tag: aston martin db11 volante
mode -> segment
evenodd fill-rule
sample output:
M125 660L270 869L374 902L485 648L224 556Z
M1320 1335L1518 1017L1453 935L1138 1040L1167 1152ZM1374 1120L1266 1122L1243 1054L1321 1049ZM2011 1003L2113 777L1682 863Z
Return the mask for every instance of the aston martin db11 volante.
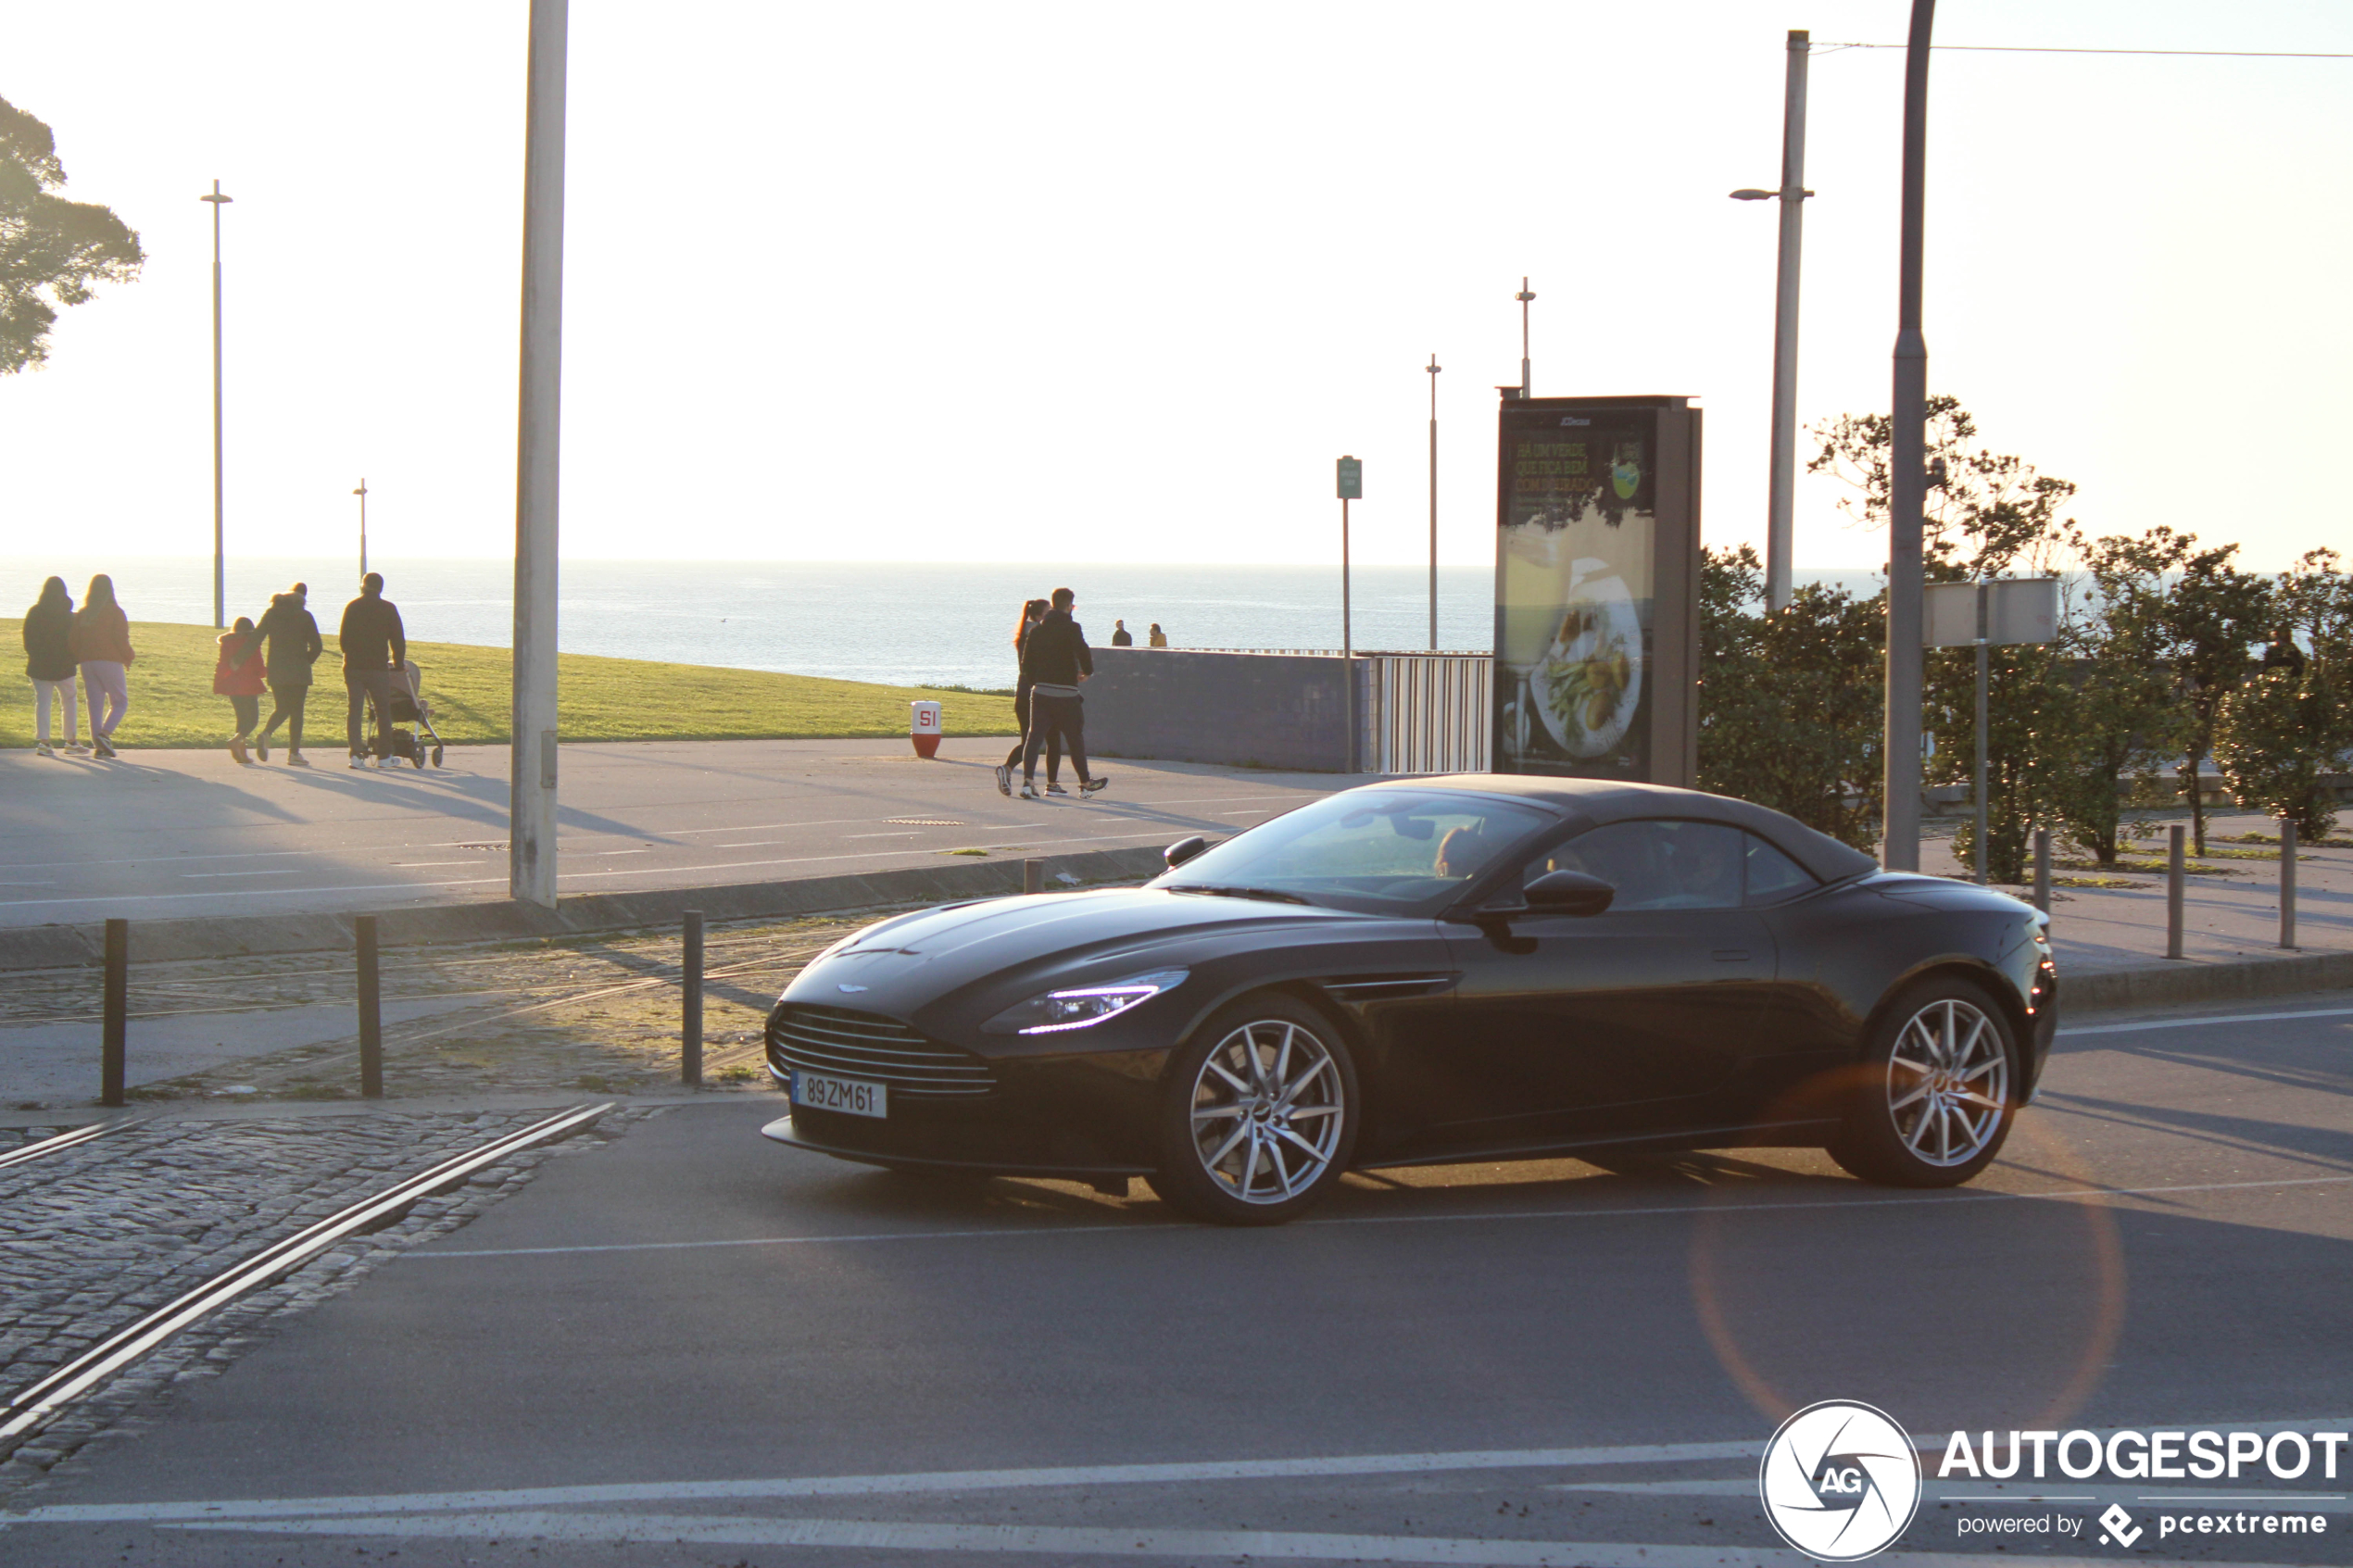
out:
M2004 894L1944 878L1881 872L1869 858L1772 809L1698 792L1601 782L1475 774L1381 784L1342 791L1212 846L1193 837L1169 847L1167 872L1144 886L961 903L881 921L827 949L790 983L766 1024L767 1058L792 1107L765 1135L788 1145L885 1167L1071 1178L1121 1190L1136 1175L1181 1212L1230 1224L1277 1223L1314 1204L1348 1169L1648 1149L1774 1146L1820 1147L1857 1177L1908 1186L1965 1182L1992 1161L2034 1086L2055 1032L2057 983L2043 914Z

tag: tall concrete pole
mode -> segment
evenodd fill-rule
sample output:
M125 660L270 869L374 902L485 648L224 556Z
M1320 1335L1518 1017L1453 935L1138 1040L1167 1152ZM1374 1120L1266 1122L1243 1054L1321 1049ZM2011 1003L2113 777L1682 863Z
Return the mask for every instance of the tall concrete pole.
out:
M220 220L221 207L234 199L220 193L219 180L214 180L212 192L198 198L212 206L214 250L212 281L215 546L214 592L216 629L225 629L224 475L223 467L222 281Z
M1529 280L1524 275L1522 290L1514 297L1522 305L1523 325L1523 356L1521 364L1520 396L1526 398L1531 395L1529 348L1529 305L1538 296L1528 288Z
M367 549L366 497L369 493L363 477L359 485L352 493L359 501L359 572L363 579L368 573Z
M1428 427L1429 592L1429 646L1434 653L1439 647L1438 596L1438 450L1437 376L1441 370L1433 352L1426 370L1430 378L1430 412Z
M1799 301L1806 124L1809 32L1794 29L1788 33L1782 169L1779 192L1780 218L1770 479L1766 583L1768 608L1778 611L1789 603L1792 594Z
M519 397L518 490L513 632L510 864L511 897L552 910L557 899L558 610L558 503L566 72L568 0L531 0Z
M1934 0L1913 0L1906 79L1900 241L1899 331L1893 356L1892 468L1886 662L1886 702L1883 751L1884 816L1883 867L1892 871L1917 872L1919 860L1922 671L1923 528L1927 352L1921 328L1927 89Z

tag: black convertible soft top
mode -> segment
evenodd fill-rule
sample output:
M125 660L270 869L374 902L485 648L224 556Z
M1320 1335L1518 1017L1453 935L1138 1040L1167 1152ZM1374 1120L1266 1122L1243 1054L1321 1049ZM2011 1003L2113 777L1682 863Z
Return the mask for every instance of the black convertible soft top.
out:
M1473 791L1536 801L1596 825L1632 819L1668 818L1722 822L1750 831L1776 846L1826 884L1843 881L1878 870L1874 859L1777 810L1744 800L1669 786L1606 781L1504 774L1458 774L1392 780L1376 788L1438 788Z

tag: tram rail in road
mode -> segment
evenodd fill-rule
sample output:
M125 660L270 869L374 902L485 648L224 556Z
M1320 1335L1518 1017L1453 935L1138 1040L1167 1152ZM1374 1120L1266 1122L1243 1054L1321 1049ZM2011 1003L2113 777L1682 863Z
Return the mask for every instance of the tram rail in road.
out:
M359 1200L234 1263L178 1298L128 1325L0 1403L0 1439L19 1438L41 1426L65 1407L186 1328L348 1236L395 1221L413 1203L521 1150L575 1133L614 1108L610 1102L567 1110L449 1158Z

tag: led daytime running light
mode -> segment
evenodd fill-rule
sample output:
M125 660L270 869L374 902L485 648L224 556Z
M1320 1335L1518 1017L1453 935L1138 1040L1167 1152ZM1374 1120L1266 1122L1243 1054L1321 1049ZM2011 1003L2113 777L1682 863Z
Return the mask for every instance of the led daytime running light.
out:
M1034 998L1009 1011L1013 1015L1086 1010L1082 1016L1061 1018L1053 1022L1018 1025L1015 1032L1026 1035L1086 1028L1114 1017L1183 982L1189 972L1179 969L1148 972L1100 985L1062 989Z

